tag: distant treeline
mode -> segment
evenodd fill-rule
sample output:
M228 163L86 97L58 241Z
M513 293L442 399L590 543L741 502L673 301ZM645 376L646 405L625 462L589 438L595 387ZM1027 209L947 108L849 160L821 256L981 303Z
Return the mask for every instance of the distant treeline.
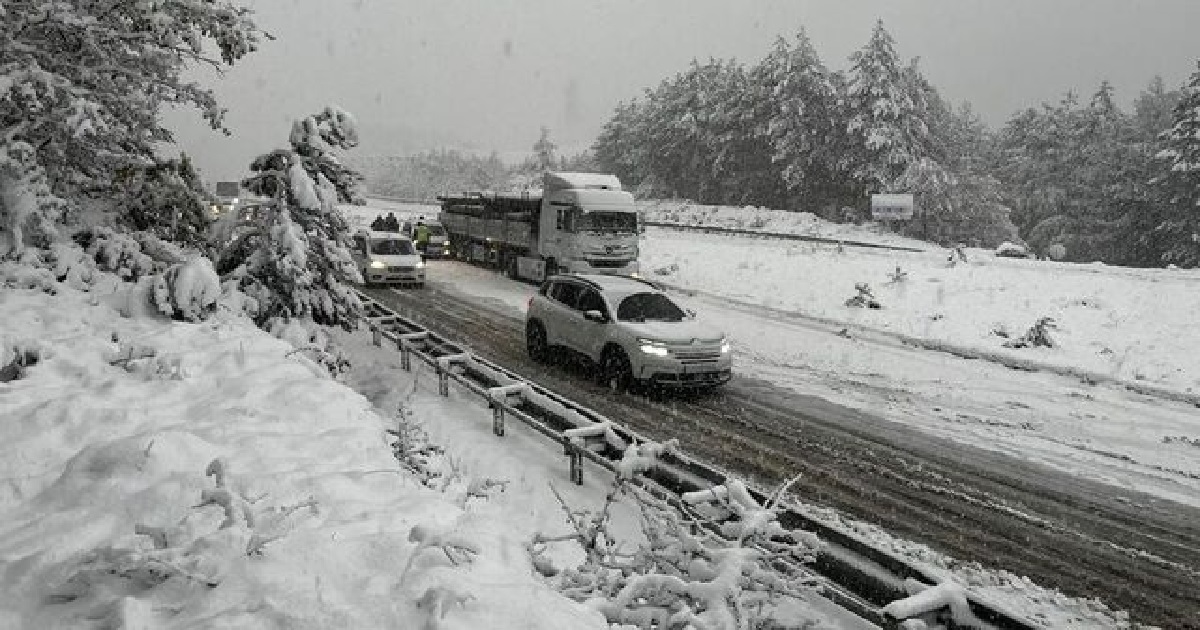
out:
M1107 80L1083 100L1069 91L1059 102L1041 104L1015 114L1000 130L989 129L967 104L952 106L922 74L916 61L902 63L897 56L892 38L880 21L865 46L851 55L847 72L826 68L802 30L792 40L778 39L766 57L751 66L728 60L697 61L632 101L619 105L588 153L568 158L558 155L545 127L526 160L510 165L497 156L442 149L405 157L356 159L374 193L425 201L447 192L529 189L546 169L612 172L641 198L682 198L705 204L752 205L814 213L837 222L868 218L872 192L914 192L919 210L913 220L896 223L896 229L933 242L993 246L1003 241L1023 241L1038 253L1053 252L1070 260L1141 266L1197 266L1200 257L1200 70L1181 89L1169 89L1156 76L1140 94L1129 113L1116 105Z
M570 170L593 171L596 167L589 154L570 157L559 156L547 128L543 128L539 139L534 144L531 156L517 164L506 163L495 153L486 156L450 149L439 149L402 157L356 157L350 161L364 175L367 186L372 193L412 200L433 201L440 194L479 191L509 191L540 187L540 175L547 170Z
M767 56L752 66L721 60L697 62L631 102L620 105L592 147L597 165L648 196L686 198L710 204L749 204L813 212L837 221L866 216L870 192L912 192L918 196L918 216L898 228L931 241L991 244L1020 237L1040 253L1061 244L1069 260L1157 266L1169 263L1192 267L1200 263L1200 237L1196 203L1200 193L1200 71L1180 90L1169 90L1155 77L1127 113L1115 104L1107 81L1083 101L1070 92L1059 102L1032 107L1013 116L999 131L989 130L966 104L954 109L924 77L915 61L904 65L897 57L891 37L879 22L866 45L852 55L848 72L833 71L824 66L803 31L790 41L779 39Z

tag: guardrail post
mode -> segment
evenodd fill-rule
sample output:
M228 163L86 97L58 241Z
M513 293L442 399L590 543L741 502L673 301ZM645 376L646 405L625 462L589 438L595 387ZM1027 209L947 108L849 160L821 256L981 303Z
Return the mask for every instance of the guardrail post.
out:
M411 351L408 341L401 339L398 344L401 356L401 367L406 371L411 371L411 361L410 357Z
M504 436L505 432L505 427L504 410L503 405L497 402L492 402L491 405L493 412L493 433L497 436Z
M377 347L382 347L382 329L377 326L372 326L373 344Z
M449 381L447 368L445 367L439 362L437 366L437 373L439 385L439 394L443 396L448 396L448 381Z
M577 485L583 485L583 462L582 447L568 440L566 449L569 457L569 472L570 480Z

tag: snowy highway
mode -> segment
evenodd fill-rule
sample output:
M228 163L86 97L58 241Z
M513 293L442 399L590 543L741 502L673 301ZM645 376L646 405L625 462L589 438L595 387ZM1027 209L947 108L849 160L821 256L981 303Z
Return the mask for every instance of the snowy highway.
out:
M614 395L594 384L578 366L540 366L526 359L523 341L523 306L533 286L515 283L491 272L453 261L432 261L429 287L422 291L371 289L370 294L394 309L559 392L655 438L679 437L688 453L768 485L801 472L795 493L804 503L833 508L849 519L873 524L902 539L923 543L960 561L1008 570L1076 596L1098 597L1149 622L1177 628L1190 622L1200 598L1192 587L1200 577L1200 510L1140 492L1090 480L1109 477L1112 472L1077 462L1088 474L1073 474L1000 449L985 450L901 423L884 416L928 405L946 414L968 416L998 401L978 393L1020 386L1022 397L1064 395L1063 384L991 365L957 359L946 368L966 375L939 401L922 400L922 387L907 392L850 370L841 376L796 366L773 365L765 348L811 343L816 338L842 340L834 331L765 311L694 295L699 312L732 331L757 329L763 341L753 342L743 333L739 350L739 377L717 395ZM855 339L857 353L875 360L944 363L952 359L880 340ZM893 401L878 413L863 412L873 401Z

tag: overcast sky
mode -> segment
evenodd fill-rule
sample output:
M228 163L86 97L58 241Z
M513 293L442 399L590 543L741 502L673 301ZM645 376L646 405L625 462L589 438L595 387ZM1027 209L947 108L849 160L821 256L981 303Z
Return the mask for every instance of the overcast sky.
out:
M1200 0L311 0L247 0L260 26L277 37L221 76L197 72L229 110L230 139L206 130L195 115L170 114L180 148L193 155L207 180L241 178L254 155L284 144L292 120L334 103L355 114L364 135L361 153L397 156L439 145L511 154L529 150L545 124L558 144L572 153L588 146L615 106L684 68L692 58L735 58L748 65L763 57L777 35L789 36L804 27L827 67L845 71L849 54L865 44L877 18L882 18L902 58L919 57L925 74L951 102L969 101L991 126L999 126L1018 109L1060 97L1069 88L1088 96L1105 78L1112 82L1123 107L1158 73L1172 88L1182 84L1200 59Z

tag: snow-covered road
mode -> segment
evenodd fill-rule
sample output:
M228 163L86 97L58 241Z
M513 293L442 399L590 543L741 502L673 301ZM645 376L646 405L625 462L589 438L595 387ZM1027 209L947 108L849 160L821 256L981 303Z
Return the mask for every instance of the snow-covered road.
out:
M372 290L372 295L407 315L468 345L483 355L655 439L679 437L690 454L768 484L798 472L797 497L888 529L893 535L924 542L952 556L1003 568L1074 594L1090 593L1120 606L1174 616L1196 597L1179 582L1179 576L1200 577L1200 511L1142 493L1099 483L994 449L987 450L872 413L828 402L829 396L810 396L753 375L771 367L758 357L745 362L725 392L713 397L617 396L595 385L582 370L533 364L524 355L522 311L534 287L510 281L490 271L451 261L432 261L427 290ZM709 316L708 308L741 318L741 330L766 328L769 342L786 352L785 338L800 330L812 335L823 334L771 313L743 313L741 307L684 299ZM838 388L863 399L887 402L905 392L896 388L864 388L855 376L817 374L808 386ZM881 351L922 355L930 353L885 342ZM1039 377L991 365L998 374ZM785 373L803 373L801 366L776 366ZM920 405L921 397L890 402ZM1108 576L1101 587L1094 586L1096 575ZM954 359L969 367L984 363Z
M759 378L794 391L822 398L971 446L992 450L1091 479L1200 507L1200 448L1171 436L1200 436L1200 415L1189 405L1134 393L1118 387L1088 384L1067 376L1010 369L987 361L963 359L950 354L909 347L886 335L855 331L848 336L838 335L842 327L708 293L676 296L699 313L700 317L729 332L737 347L736 370L740 376ZM486 269L450 262L433 262L430 281L491 302L515 317L523 317L525 305L537 287L512 281Z

